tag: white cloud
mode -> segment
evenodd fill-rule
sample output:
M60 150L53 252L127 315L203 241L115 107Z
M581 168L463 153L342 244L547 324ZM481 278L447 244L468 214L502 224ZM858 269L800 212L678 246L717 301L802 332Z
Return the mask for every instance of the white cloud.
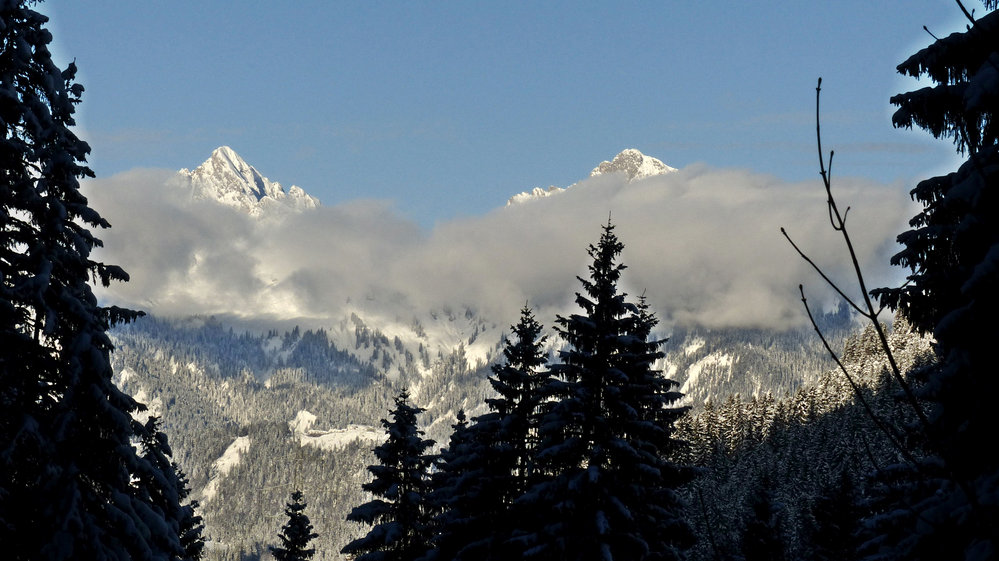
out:
M469 305L500 321L510 321L526 300L538 308L565 308L580 288L575 276L586 274L586 246L597 241L610 213L624 245L624 286L630 294L645 292L663 320L700 323L709 326L786 326L804 321L796 286L803 281L818 304L828 297L818 278L778 233L783 225L801 247L839 279L849 279L842 242L828 225L824 193L819 182L790 183L749 171L690 166L675 173L628 184L618 174L588 179L557 196L497 209L483 216L448 221L426 232L384 201L359 201L269 220L255 220L221 204L189 201L183 191L169 184L170 171L137 170L85 185L93 204L114 226L101 234L107 246L98 257L127 269L133 280L102 294L110 300L159 314L235 314L245 316L336 318L346 302L362 302L402 316L447 304ZM872 287L889 281L887 260L896 249L892 241L915 211L903 187L839 178L833 185L841 206L852 205L848 224Z

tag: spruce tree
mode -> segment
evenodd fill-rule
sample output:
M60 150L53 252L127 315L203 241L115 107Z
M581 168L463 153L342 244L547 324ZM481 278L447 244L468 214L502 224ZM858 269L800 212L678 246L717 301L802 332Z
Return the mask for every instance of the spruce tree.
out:
M182 507L179 531L180 543L183 553L181 557L183 561L198 561L202 559L205 545L205 539L203 535L204 525L202 517L196 513L200 505L197 500L189 500L191 489L187 477L180 467L174 464L179 484L180 495L179 500L187 502Z
M916 392L927 407L925 422L921 421L911 442L922 444L912 450L920 465L908 465L906 474L895 468L880 474L880 487L891 501L877 500L884 508L867 525L878 529L866 549L873 556L892 554L909 559L999 556L999 508L999 458L981 451L995 439L996 427L993 398L999 391L999 377L994 376L994 349L999 333L999 226L999 11L980 16L965 30L936 40L896 67L902 75L927 78L933 85L894 96L891 101L898 108L892 120L897 127L921 127L936 137L950 139L967 159L955 172L921 181L911 193L924 209L909 222L912 228L897 237L903 248L891 261L910 270L906 286L875 291L881 302L902 311L906 319L921 332L931 332L936 341L940 364L915 373ZM985 2L994 10L996 1Z
M386 441L372 450L379 463L366 468L375 478L361 487L377 498L353 509L347 517L348 521L363 523L373 527L366 535L347 544L340 553L352 555L356 561L413 561L426 554L429 548L429 535L431 526L429 505L427 499L430 490L429 471L433 459L425 453L435 442L423 438L423 431L417 427L417 416L423 409L410 405L408 392L404 390L395 400L395 407L390 413L391 420L381 419L387 434Z
M202 518L196 514L197 501L186 502L190 492L184 472L171 460L172 453L167 436L160 429L160 417L152 416L143 425L135 421L135 431L139 439L141 458L146 461L138 463L138 468L133 477L136 489L146 503L156 511L164 520L166 527L151 534L151 540L158 541L163 551L171 551L171 559L190 561L200 559L204 545Z
M0 6L0 126L4 133L0 143L0 538L6 559L170 559L182 554L165 512L177 505L161 506L135 478L167 469L140 457L132 442L139 437L130 415L141 406L113 385L108 330L114 324L136 318L137 312L99 305L89 284L92 280L106 285L129 278L121 268L93 260L90 253L102 243L90 230L110 226L81 194L79 179L94 176L85 161L90 148L73 133L75 107L80 101L84 87L75 82L75 64L60 70L53 61L48 46L52 40L46 17L28 7L36 3L25 0L2 0ZM162 498L173 502L173 493Z
M296 489L291 495L291 501L287 503L284 511L288 519L278 536L281 541L282 546L270 546L269 550L277 561L306 561L312 558L315 552L315 548L309 548L309 542L319 535L313 531L311 522L305 512L307 505L300 490Z
M513 554L508 541L525 513L518 513L512 502L524 492L531 477L542 392L548 378L544 368L547 362L540 325L529 308L525 307L504 348L504 361L493 366L490 382L498 397L485 400L491 411L476 418L472 426L457 426L447 452L442 454L441 472L448 474L447 485L435 488L434 495L443 497L445 505L441 517L440 555L448 559L475 559L479 561L510 558Z
M546 370L547 356L544 347L547 338L541 335L543 327L535 318L531 309L526 306L521 310L521 316L503 350L504 362L491 366L493 375L488 379L498 397L485 400L491 412L476 418L476 423L487 433L498 451L496 460L503 466L502 471L507 472L502 485L504 489L504 502L508 503L524 492L532 477L534 452L537 445L541 406L544 398L544 390L550 380L550 373Z
M548 409L540 427L541 440L536 457L542 480L531 487L519 502L538 513L537 527L520 538L527 556L576 560L595 559L679 559L692 541L692 531L683 518L683 505L675 490L691 478L691 471L663 459L678 443L672 439L672 423L683 410L666 407L678 397L673 384L651 368L661 354L662 341L648 339L656 322L646 306L629 303L617 285L625 266L616 262L623 248L608 221L598 244L587 249L592 260L589 279L579 278L584 290L575 298L583 313L557 318L557 330L567 347L559 353L562 362L551 367L555 378L546 390Z
M454 559L456 555L468 542L465 521L469 507L469 499L478 494L467 486L475 484L476 480L467 476L474 470L477 459L473 453L475 437L470 429L464 409L458 411L447 448L442 449L437 459L436 467L431 476L431 490L428 496L428 508L431 515L430 543L432 548L428 559Z

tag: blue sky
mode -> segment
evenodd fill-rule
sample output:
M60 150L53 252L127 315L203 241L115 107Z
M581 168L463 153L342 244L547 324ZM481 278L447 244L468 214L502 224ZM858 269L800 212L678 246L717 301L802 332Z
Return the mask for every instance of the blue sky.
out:
M794 182L817 175L814 145L814 84L823 76L824 146L837 150L835 173L907 185L924 176L954 167L953 148L920 132L906 133L891 128L889 96L914 85L894 74L895 65L931 40L922 25L941 37L964 26L956 3L947 0L801 2L268 2L49 0L37 8L51 17L57 55L63 62L76 58L85 92L78 122L92 149L91 166L103 177L138 167L176 168L197 166L219 145L230 145L264 175L287 186L295 183L330 205L363 198L391 199L400 213L426 226L464 216L476 216L503 204L510 195L533 187L571 184L624 148L634 147L677 168L700 162L715 168L744 168Z

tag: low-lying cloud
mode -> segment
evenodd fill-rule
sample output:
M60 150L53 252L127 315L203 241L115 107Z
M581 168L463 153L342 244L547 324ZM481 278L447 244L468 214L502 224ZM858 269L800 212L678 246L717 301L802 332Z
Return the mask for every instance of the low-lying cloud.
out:
M630 183L621 175L600 176L580 182L562 194L495 210L483 216L451 220L427 231L405 217L389 202L363 200L274 218L256 219L218 203L190 200L187 192L171 184L172 171L136 170L85 184L92 203L114 226L99 234L106 246L97 257L124 266L132 281L101 292L102 298L160 315L216 314L321 320L340 317L348 306L370 306L403 317L446 306L468 306L502 322L512 321L525 301L540 310L565 310L581 287L575 277L586 274L588 244L595 243L610 216L624 245L624 289L635 296L643 292L664 321L715 327L788 327L805 321L796 285L803 282L817 306L833 302L819 278L778 233L781 226L819 263L854 292L842 239L830 229L820 182L790 183L759 173L694 165L674 173ZM833 187L842 208L851 205L848 223L870 286L880 286L901 275L886 265L896 248L893 240L915 210L903 186L838 178Z

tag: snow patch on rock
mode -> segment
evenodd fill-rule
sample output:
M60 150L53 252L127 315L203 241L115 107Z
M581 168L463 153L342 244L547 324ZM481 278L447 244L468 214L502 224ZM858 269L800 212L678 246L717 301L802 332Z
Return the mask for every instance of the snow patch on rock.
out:
M340 429L321 430L311 428L316 419L315 415L306 410L302 410L297 413L295 418L289 422L289 427L298 439L301 446L311 446L330 451L341 448L350 443L357 441L373 443L378 443L385 439L385 432L369 425L359 425L351 424L344 428Z
M591 171L590 177L593 177L610 173L624 173L629 181L636 181L650 177L674 172L678 170L653 157L647 156L636 149L625 149L614 157L611 161L604 161Z
M705 339L697 338L692 340L689 344L685 346L683 351L685 356L690 356L702 348L705 344Z
M212 499L217 495L219 482L224 477L240 462L242 455L248 451L251 443L250 436L242 436L236 438L226 449L223 453L213 464L209 481L202 493L202 502L206 502Z
M687 378L680 390L681 393L686 394L690 393L691 388L696 387L701 373L706 369L712 369L727 368L730 376L734 360L732 355L719 352L715 352L708 355L692 364L687 370Z

